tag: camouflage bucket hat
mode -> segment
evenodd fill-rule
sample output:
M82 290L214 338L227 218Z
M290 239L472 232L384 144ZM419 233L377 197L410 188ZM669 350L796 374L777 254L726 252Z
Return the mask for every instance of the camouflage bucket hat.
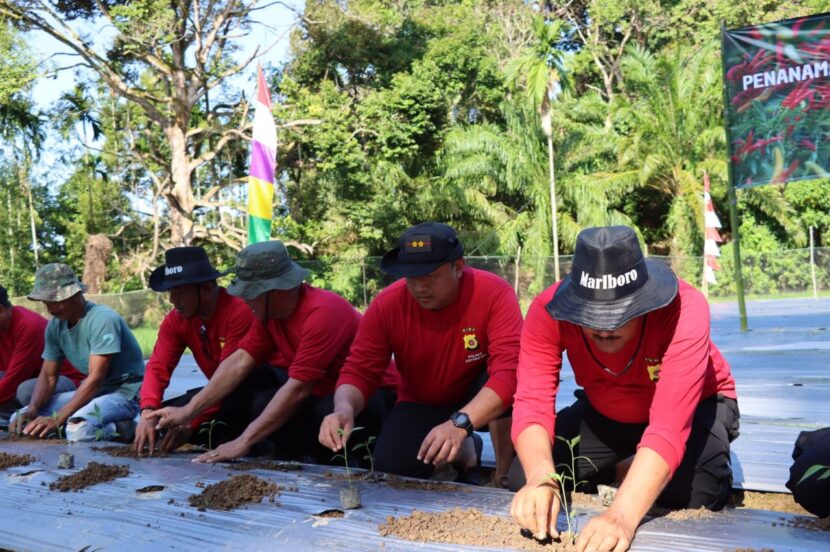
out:
M34 287L31 293L27 296L29 300L54 302L66 300L80 292L86 291L86 287L76 276L70 267L61 263L53 263L42 266L35 274Z
M230 294L247 299L253 299L270 290L287 290L296 287L308 277L309 271L301 267L291 259L284 244L280 241L275 240L250 245L240 251L237 257L235 271L236 277L227 289Z

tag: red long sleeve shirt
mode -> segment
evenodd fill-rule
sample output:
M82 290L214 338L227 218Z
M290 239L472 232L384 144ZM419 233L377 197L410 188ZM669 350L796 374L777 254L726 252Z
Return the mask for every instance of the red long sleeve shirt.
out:
M300 298L294 312L285 320L269 320L267 325L255 321L240 347L252 356L259 365L272 355L271 363L287 369L289 377L302 382L313 382L312 394L316 397L322 397L332 392L357 330L361 316L345 299L335 293L303 284Z
M156 344L145 368L145 374L140 393L140 407L159 408L165 391L185 349L190 348L197 364L206 377L210 379L221 362L236 350L255 320L254 314L242 299L229 295L225 289L220 287L216 308L209 321L205 322L197 316L185 318L173 310L166 315L160 327ZM205 418L204 414L199 417L200 421Z
M455 404L465 399L476 379L486 366L489 376L485 386L497 393L506 408L512 403L515 386L522 318L516 295L508 283L489 272L465 267L456 300L446 308L436 311L422 308L410 294L403 279L394 283L379 294L367 310L337 385L350 384L360 389L366 400L381 384L393 353L399 375L397 401L437 405Z
M47 323L47 319L37 313L20 306L12 306L11 325L8 330L0 333L0 369L4 374L0 381L0 404L15 397L18 386L24 381L37 377L43 364L42 354L44 347L44 336ZM84 379L85 375L76 370L68 362L64 361L59 372L73 381L77 386Z
M643 341L629 370L618 376L610 375L597 364L597 360L614 372L621 373L637 349L639 335L635 336L620 352L610 355L594 350L595 361L587 347L579 326L553 319L545 309L559 284L554 284L535 299L527 314L522 336L517 389L513 413L512 435L514 442L526 427L536 424L546 428L553 443L555 422L555 403L563 352L567 351L577 384L583 388L593 408L608 418L625 423L648 423L638 447L651 448L666 461L673 475L683 457L695 410L701 401L717 393L730 398L737 398L734 381L728 364L710 338L710 316L708 303L700 292L681 279L677 296L669 305L646 314Z

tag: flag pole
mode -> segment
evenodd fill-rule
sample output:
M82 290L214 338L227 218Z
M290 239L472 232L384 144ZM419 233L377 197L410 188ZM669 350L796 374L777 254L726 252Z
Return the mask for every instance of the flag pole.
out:
M726 65L724 61L726 29L725 22L721 21L721 52L723 87L724 105L724 123L726 138L728 178L728 203L733 242L733 248L735 267L734 273L739 312L741 331L748 331L748 323L744 293L744 286L740 250L739 221L737 209L737 197L734 180L734 174L732 160L732 142L729 112L729 103L726 72Z

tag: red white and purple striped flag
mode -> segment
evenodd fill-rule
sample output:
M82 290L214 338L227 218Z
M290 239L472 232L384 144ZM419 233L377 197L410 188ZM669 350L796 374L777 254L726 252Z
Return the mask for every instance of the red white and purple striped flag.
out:
M261 67L258 67L258 83L251 148L248 184L248 243L251 244L269 240L271 236L271 228L274 193L274 179L276 164L277 140L276 127L271 110L270 94Z

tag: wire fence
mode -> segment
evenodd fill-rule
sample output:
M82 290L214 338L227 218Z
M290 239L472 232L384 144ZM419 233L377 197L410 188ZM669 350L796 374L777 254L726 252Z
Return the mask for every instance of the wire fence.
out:
M818 295L830 292L830 247L783 250L765 254L746 253L742 255L745 292L747 295L772 297L791 294ZM340 293L359 309L364 310L376 294L395 280L380 269L381 256L352 259L338 258L303 261L298 262L311 271L310 284ZM522 258L520 264L511 256L466 257L466 265L496 273L513 286L524 308L538 293L554 282L554 258L536 259ZM170 308L166 295L148 289L114 294L87 295L88 299L96 303L107 305L124 317L130 327L158 327L164 315ZM734 259L726 246L719 260L722 269L716 272L717 283L708 285L709 298L716 300L727 300L735 297ZM698 288L702 287L703 257L649 257L666 264L679 276ZM12 302L49 316L42 302L31 301L23 297L16 297ZM560 256L560 271L563 276L571 270L572 256ZM231 276L219 281L228 284Z

